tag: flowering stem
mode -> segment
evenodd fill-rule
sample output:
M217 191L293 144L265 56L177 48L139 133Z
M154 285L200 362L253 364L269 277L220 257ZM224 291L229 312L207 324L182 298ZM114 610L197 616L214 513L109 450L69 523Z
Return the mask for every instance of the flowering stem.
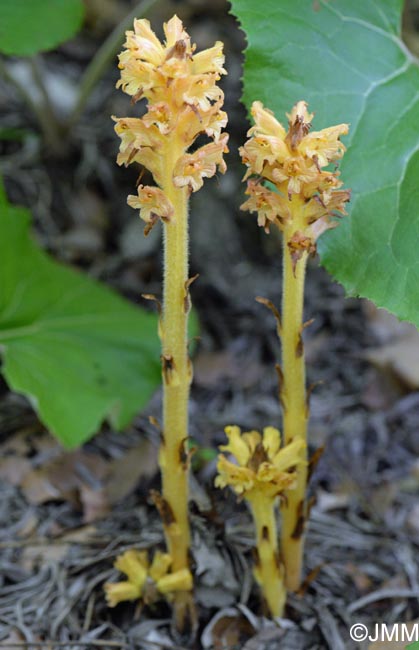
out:
M249 499L256 530L256 556L254 573L256 580L260 586L267 604L272 615L276 617L282 616L286 598L286 590L284 584L284 572L279 560L277 533L275 515L274 499L267 496L261 492L255 492Z
M281 388L281 398L283 409L283 429L285 445L299 438L306 442L308 416L306 402L305 371L304 351L302 341L304 288L307 253L303 253L295 263L292 258L289 243L298 228L299 197L295 196L292 200L294 213L292 224L285 226L283 234L283 288L281 338L282 350L282 366L283 384ZM294 591L300 587L304 545L304 530L306 503L305 498L307 479L307 465L301 462L297 468L297 486L292 490L287 491L281 507L282 518L281 541L281 550L285 566L287 588Z
M147 111L142 118L115 118L115 129L121 140L118 164L138 163L151 172L157 186L137 186L137 195L128 196L128 205L140 210L140 216L146 223L145 236L160 219L164 225L164 268L163 311L159 331L162 343L163 407L163 433L159 459L162 476L162 495L155 493L154 498L162 518L169 553L171 573L158 588L174 605L175 624L179 631L184 631L186 622L194 632L196 620L192 597L192 577L189 567L190 532L188 518L188 402L192 371L187 348L187 326L190 307L189 287L194 278L188 278L188 201L190 193L201 189L204 179L226 170L223 154L227 152L228 134L221 132L227 122L227 115L221 108L224 96L217 84L224 71L223 44L218 40L213 47L195 54L196 45L192 43L179 18L175 14L163 27L165 40L160 42L147 19L134 19L134 30L126 32L125 48L119 57L120 79L117 84L135 103L143 98L147 99ZM203 133L211 141L189 152L190 148Z
M163 518L166 540L172 563L173 573L189 567L189 559L190 533L188 519L188 464L186 460L185 451L188 435L188 402L191 379L191 369L187 349L187 333L188 311L185 298L186 284L188 277L188 188L176 188L173 182L173 171L176 160L183 154L183 148L175 135L167 148L163 166L162 189L174 207L174 215L172 220L164 226L164 296L162 330L163 398L163 438L160 454L160 463L162 474L162 491L167 513ZM179 611L185 609L180 603L186 599L178 593L176 596L179 607L175 609L178 627L182 627L183 614Z
M345 205L350 200L350 191L338 189L342 186L336 166L333 172L327 170L328 165L341 159L346 149L339 138L348 133L348 124L340 124L317 131L311 131L311 122L314 115L308 112L306 102L299 100L288 115L288 132L276 118L260 101L253 102L251 111L255 121L248 133L249 138L240 151L247 170L246 174L248 199L241 208L257 212L259 224L267 233L274 222L283 233L283 293L281 318L277 313L275 307L265 300L277 318L282 350L282 368L278 375L281 381L280 396L283 415L284 453L291 448L299 453L289 470L295 480L276 493L281 496L282 527L281 532L281 553L285 566L286 584L289 590L298 590L301 579L305 523L307 518L306 491L308 475L307 468L307 432L308 412L305 382L305 363L302 337L305 270L308 256L315 253L317 240L321 233L338 225L333 216L346 214ZM275 191L265 185L264 180L274 184Z

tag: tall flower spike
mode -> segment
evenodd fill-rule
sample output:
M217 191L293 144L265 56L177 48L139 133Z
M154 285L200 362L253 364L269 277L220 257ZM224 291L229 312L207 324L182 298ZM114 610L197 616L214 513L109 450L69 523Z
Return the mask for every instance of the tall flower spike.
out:
M218 474L215 480L216 487L231 487L235 493L247 501L253 516L256 532L256 561L254 569L254 576L260 587L272 616L281 616L285 605L286 593L284 581L284 568L279 556L275 516L276 501L285 491L294 489L297 484L297 468L305 462L302 455L305 445L302 440L296 440L281 448L281 435L275 427L266 427L261 435L258 431L242 432L238 426L230 426L225 429L229 444L219 447L223 453L219 455L217 466Z
M228 135L220 131L227 125L227 114L221 110L224 96L217 84L222 74L226 74L224 67L223 43L217 42L213 47L196 54L194 45L178 17L174 16L164 27L166 41L161 43L151 28L149 21L144 19L134 21L134 31L126 32L125 50L119 56L120 79L116 85L132 97L135 103L143 97L148 100L147 111L143 118L113 118L116 122L115 130L121 139L121 145L117 163L126 165L136 162L149 169L164 193L167 183L163 170L167 158L171 159L176 187L187 187L191 193L203 186L203 179L213 176L217 168L223 174L226 168L222 155L227 152ZM165 220L156 209L151 220L147 210L141 209L141 203L130 195L129 204L134 207L140 206L140 216L147 224L145 231L146 235L159 218ZM214 143L201 146L191 154L186 153L200 134L206 134ZM164 215L167 215L170 198L167 191L164 200Z
M305 443L307 436L308 408L306 401L304 348L302 338L305 270L308 257L315 253L317 239L326 230L337 226L337 217L345 215L345 206L350 198L350 191L343 188L336 165L345 153L345 147L339 138L348 133L348 124L340 124L316 132L311 130L312 115L304 101L299 101L288 115L288 131L278 122L272 112L257 101L252 106L253 125L248 132L249 139L240 150L243 162L247 168L244 178L247 182L247 199L241 209L257 212L259 225L267 232L274 223L283 233L283 286L280 334L282 354L280 398L283 412L283 427L286 449L297 443ZM285 565L287 587L296 591L300 586L304 540L304 531L307 514L306 497L307 463L299 463L294 478L293 489L285 489L286 498L282 500L281 552ZM237 486L246 476L247 481L246 490L251 482L247 470L240 469L241 474L236 476ZM268 180L271 186L263 185Z
M121 140L118 165L140 164L151 172L157 186L139 185L137 193L128 196L128 204L138 210L145 224L145 236L161 220L164 230L164 285L160 337L162 341L163 416L163 440L159 456L162 478L162 494L154 498L162 517L168 550L171 559L170 572L157 583L160 593L164 589L173 590L173 581L185 587L174 596L174 613L177 627L182 630L188 617L193 616L193 605L190 593L191 581L177 582L176 576L189 575L188 458L185 448L188 437L188 401L192 372L187 350L187 325L190 306L188 270L188 201L190 193L199 190L205 179L214 176L217 170L224 174L226 167L222 156L227 152L228 135L222 131L227 123L227 114L222 110L224 95L218 85L221 75L225 74L223 44L218 41L213 47L198 53L178 16L174 16L164 27L165 42L160 42L146 19L135 20L133 30L126 32L126 41L119 59L121 78L116 85L131 97L134 104L143 98L147 99L147 109L143 118L115 118L115 130ZM111 586L116 598L137 593L140 587L129 580L121 586ZM209 142L190 150L200 136L208 137Z

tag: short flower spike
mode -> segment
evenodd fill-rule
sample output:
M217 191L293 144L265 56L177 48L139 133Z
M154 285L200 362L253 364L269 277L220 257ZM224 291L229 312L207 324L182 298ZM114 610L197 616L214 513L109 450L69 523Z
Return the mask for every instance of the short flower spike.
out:
M283 493L285 489L292 489L296 482L296 466L302 462L301 452L306 444L301 440L296 440L285 447L280 448L281 439L279 431L273 427L264 428L263 435L256 431L247 432L242 434L240 428L236 426L230 426L225 429L229 444L220 447L221 451L230 453L234 458L234 462L228 460L224 454L220 454L217 467L218 473L215 485L222 488L229 486L239 495L243 495L246 499L251 500L254 494L263 494L269 499L273 499Z
M108 606L115 607L119 602L141 600L146 604L151 604L163 596L170 599L174 593L181 591L189 591L192 587L192 575L187 568L170 574L172 558L167 554L156 551L151 564L149 566L148 553L130 549L118 557L113 566L127 576L128 580L115 583L105 583L105 590Z
M265 427L262 435L257 431L242 433L238 426L228 426L225 430L229 444L219 447L223 453L219 455L217 466L218 474L215 480L216 487L231 487L236 494L247 500L251 509L256 529L256 562L254 570L255 579L259 584L272 616L281 616L285 605L286 593L284 582L284 568L279 556L275 517L276 497L281 497L286 490L292 490L297 484L297 467L305 462L302 453L306 444L301 440L296 440L281 448L281 434L275 427Z

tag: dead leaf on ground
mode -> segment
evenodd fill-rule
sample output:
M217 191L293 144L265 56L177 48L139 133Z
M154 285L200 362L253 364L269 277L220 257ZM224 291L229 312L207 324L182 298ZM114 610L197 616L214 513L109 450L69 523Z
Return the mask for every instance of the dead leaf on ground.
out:
M419 387L419 332L415 330L411 334L379 348L368 350L365 357L378 368L393 375L407 390L417 390Z
M370 301L362 300L363 310L366 317L368 324L378 343L383 345L391 342L397 339L406 337L417 330L415 326L404 321L400 321L397 317L384 309L378 308Z
M362 392L362 402L366 407L372 411L381 411L386 410L398 401L405 393L405 389L401 386L399 381L391 374L387 372L383 372L377 368L370 367L367 372L366 377L365 386Z
M263 628L243 646L242 650L260 650L264 648L281 648L280 642L287 636L287 630L273 625L272 626Z
M19 563L27 571L32 572L38 567L42 567L51 562L57 564L61 562L66 556L71 545L78 544L88 544L95 536L97 529L91 525L87 525L73 531L71 531L53 539L46 539L45 542L34 539L33 544L29 543L23 548Z
M25 639L19 630L13 627L10 632L6 638L2 639L1 644L1 650L16 650L17 644L24 646Z
M201 641L203 648L212 648L215 650L229 650L232 648L241 648L245 642L255 635L256 629L245 615L237 609L233 608L225 608L217 613L211 620L205 628L201 637Z
M158 470L157 451L155 447L147 438L143 438L136 446L132 447L121 457L110 462L108 466L108 471L106 483L106 489L109 501L112 504L116 503L133 491L140 479L151 479Z
M107 515L110 511L110 503L104 486L97 489L91 488L89 485L83 484L79 488L79 494L83 512L83 521L87 523L97 520Z
M373 582L369 575L364 572L361 568L352 562L348 562L345 566L345 570L354 583L356 587L361 594L367 593L372 590Z
M333 511L338 509L347 508L351 500L350 495L351 494L338 492L334 493L328 492L319 488L316 492L316 501L313 509L322 513Z
M31 469L31 464L28 459L15 456L3 457L0 461L0 478L6 482L16 487L20 485L25 477Z
M35 505L41 504L53 500L65 500L76 506L80 504L80 488L85 484L99 489L101 482L105 477L107 470L107 463L102 457L81 450L73 452L67 452L63 450L61 455L52 461L30 470L23 480L20 486L28 501Z
M123 499L134 490L140 479L150 479L157 470L157 451L147 438L143 438L134 446L126 449L119 458L108 460L98 453L82 449L72 452L65 451L56 441L46 434L29 438L19 433L7 440L0 448L0 478L20 488L30 504L38 505L53 501L69 501L74 507L83 509L84 521L88 523L106 515L114 504Z
M365 357L377 368L385 373L392 379L397 381L406 390L415 390L419 388L419 332L415 326L409 323L401 322L394 316L385 310L377 308L371 303L366 300L363 304L368 323L377 340L382 345L366 351Z
M101 486L95 488L85 483L79 487L84 516L83 518L86 523L94 521L106 515L113 505L132 493L140 480L152 479L158 468L156 448L150 443L148 439L144 438L136 446L129 448L123 456L108 462Z
M39 544L26 546L23 550L19 560L19 565L29 572L32 573L36 568L45 566L47 564L52 563L57 564L61 562L67 554L69 548L68 544L61 544L47 541L45 544Z
M212 388L227 380L232 382L241 387L248 387L258 382L266 371L264 366L256 360L250 360L236 357L230 350L219 352L202 352L198 354L194 361L194 381L201 386L208 388Z

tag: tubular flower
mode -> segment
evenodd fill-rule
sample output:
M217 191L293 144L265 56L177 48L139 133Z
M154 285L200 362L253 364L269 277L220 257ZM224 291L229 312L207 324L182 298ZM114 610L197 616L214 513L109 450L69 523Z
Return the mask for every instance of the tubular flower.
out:
M138 551L134 549L130 549L118 557L114 564L115 568L127 576L128 580L115 583L106 583L104 587L109 607L115 607L119 602L127 601L142 600L146 605L158 600L162 595L167 596L174 592L192 589L192 576L187 568L173 573L169 573L172 562L170 555L157 550L150 565L147 551Z
M259 180L249 179L245 193L250 197L241 207L243 210L247 210L257 212L258 216L258 225L264 228L265 232L269 233L269 229L272 223L282 222L290 219L291 215L289 208L287 204L287 199L277 193L271 191L263 185Z
M223 157L223 153L227 151L227 146L228 134L223 134L219 141L210 143L200 148L192 154L186 154L179 159L176 164L174 170L173 183L178 187L188 186L191 192L195 192L202 187L204 177L212 177L215 173L217 167L224 174L226 167Z
M129 194L127 202L132 207L140 210L140 217L147 223L143 234L147 235L155 223L158 219L167 222L173 217L174 211L173 205L161 190L156 187L146 186L139 185L137 189L137 196Z
M323 169L341 159L346 149L339 137L348 133L348 124L342 124L311 133L311 121L314 115L309 113L305 101L299 101L288 115L288 131L277 121L272 112L262 106L262 102L256 101L252 107L252 113L255 123L248 132L249 139L240 150L243 162L248 167L244 179L249 179L247 193L252 197L242 205L242 209L258 212L258 222L268 233L270 224L274 223L281 229L291 221L295 222L294 231L302 233L311 240L312 247L307 246L305 250L315 251L315 243L319 235L329 228L333 228L336 224L332 217L346 214L344 206L350 198L350 190L342 190L338 171L330 171ZM261 188L263 179L273 183L274 189L264 187L263 194ZM259 176L256 184L253 175ZM259 195L256 201L256 188Z
M223 43L217 42L213 47L196 54L194 45L178 17L174 16L164 27L165 42L161 43L152 30L147 19L134 20L134 30L126 32L125 48L119 57L120 79L116 85L132 97L134 102L144 97L148 102L146 114L141 118L113 118L116 122L115 130L121 139L120 152L117 159L118 165L127 165L136 162L150 170L157 184L164 190L163 165L162 161L172 154L174 141L181 144L180 154L174 162L174 182L177 187L188 187L192 193L202 186L204 178L213 176L218 168L221 173L225 173L225 165L221 156L228 151L227 146L228 135L220 133L227 123L226 113L221 110L224 98L223 92L217 85L221 75L226 74L224 67ZM186 153L200 134L206 134L213 142L199 148L191 154ZM153 225L143 209L139 215ZM137 207L136 202L129 196L129 205ZM163 211L168 207L164 201Z
M215 480L215 485L221 488L229 486L238 494L250 501L259 495L274 499L285 490L292 489L296 479L296 467L304 462L301 456L301 451L306 447L302 440L294 441L281 448L281 435L275 427L265 427L262 435L256 431L242 433L238 426L227 426L225 430L228 440L228 444L220 447L221 451L228 452L234 457L234 461L228 460L224 454L220 454L217 466L218 474Z

